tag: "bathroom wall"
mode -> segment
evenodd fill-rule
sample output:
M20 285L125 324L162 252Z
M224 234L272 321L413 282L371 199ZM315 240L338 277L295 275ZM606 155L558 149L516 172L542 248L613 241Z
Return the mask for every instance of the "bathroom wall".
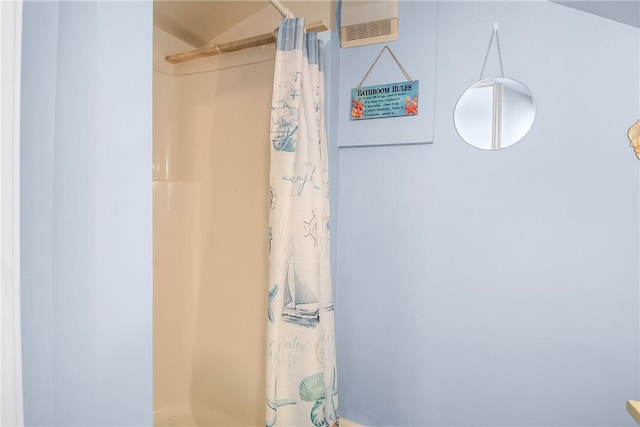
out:
M24 407L26 425L53 425L55 421L53 368L54 358L53 333L53 293L52 272L53 228L53 186L51 182L54 171L56 77L59 2L25 2L23 6L23 32L21 158L21 299L22 307L23 357Z
M24 2L24 20L21 179L22 293L25 425L151 425L152 408L151 307L152 291L151 264L151 67L151 2Z
M347 148L340 149L339 263L336 302L338 354L342 416L372 426L531 426L611 426L634 425L624 408L625 400L639 397L639 185L637 161L629 147L625 130L639 118L639 29L548 2L437 2L437 34L424 24L429 6L426 2L400 2L400 36L390 46L411 73L411 58L405 44L437 35L436 93L421 93L422 108L435 108L434 139L430 145ZM494 21L498 22L505 74L525 83L536 98L537 114L532 130L520 143L499 152L485 152L466 145L456 134L452 115L458 97L479 77ZM340 50L340 97L348 96L382 45ZM494 43L485 76L500 73ZM381 77L398 75L394 61L386 61L377 72ZM404 140L402 129L389 143ZM349 134L340 123L338 139Z

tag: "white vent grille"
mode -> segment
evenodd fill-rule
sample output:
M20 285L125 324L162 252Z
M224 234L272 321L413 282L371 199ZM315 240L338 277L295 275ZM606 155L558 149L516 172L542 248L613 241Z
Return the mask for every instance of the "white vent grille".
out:
M341 47L351 47L379 43L396 40L398 35L398 18L389 18L380 20L373 21L355 24L342 27L342 36Z

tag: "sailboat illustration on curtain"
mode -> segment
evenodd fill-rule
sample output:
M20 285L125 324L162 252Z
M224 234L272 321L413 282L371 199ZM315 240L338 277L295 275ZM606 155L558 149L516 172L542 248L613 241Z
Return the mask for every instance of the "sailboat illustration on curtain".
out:
M308 327L315 327L319 321L319 305L317 293L310 287L305 285L305 279L296 273L295 260L289 263L284 294L284 306L282 314L282 319L290 323Z

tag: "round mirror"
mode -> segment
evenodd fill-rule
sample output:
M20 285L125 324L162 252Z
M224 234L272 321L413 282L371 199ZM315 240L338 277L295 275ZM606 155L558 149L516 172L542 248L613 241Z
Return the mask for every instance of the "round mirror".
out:
M535 106L533 98L528 88L518 81L509 78L499 77L494 77L477 82L466 90L457 102L454 113L454 121L457 132L464 141L475 147L486 150L495 150L508 147L522 139L531 128L535 115Z

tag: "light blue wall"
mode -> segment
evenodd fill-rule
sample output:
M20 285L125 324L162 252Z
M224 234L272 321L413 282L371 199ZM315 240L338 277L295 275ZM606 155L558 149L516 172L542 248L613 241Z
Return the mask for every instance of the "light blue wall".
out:
M58 24L59 4L55 2L25 2L23 8L23 19L24 23L22 64L21 191L21 286L23 346L23 368L25 424L30 425L54 425L53 388L53 310L52 297L53 215L53 187L52 180L54 169L56 70L58 47Z
M97 2L25 3L24 38L22 173L23 290L24 354L26 424L31 425L152 425L152 386L151 133L151 100L152 2Z
M339 233L336 302L336 325L342 416L373 426L614 426L634 425L624 408L625 400L639 397L639 194L638 163L628 145L626 131L639 117L639 29L546 2L438 2L435 102L431 94L421 94L421 101L435 103L434 145L340 149ZM505 74L528 85L538 105L533 129L522 142L499 152L485 152L466 145L457 136L452 119L456 100L479 76L494 21L499 23ZM394 50L408 39L430 37L424 25L425 2L400 2L400 38L389 44ZM364 55L373 60L382 45L341 50L340 93L347 93L362 74L350 58ZM497 59L491 56L486 74L497 74Z

